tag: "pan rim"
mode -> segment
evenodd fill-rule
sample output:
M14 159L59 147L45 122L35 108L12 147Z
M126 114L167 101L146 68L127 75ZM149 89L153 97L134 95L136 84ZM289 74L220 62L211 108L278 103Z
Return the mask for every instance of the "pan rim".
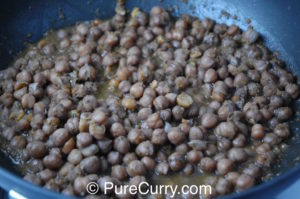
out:
M300 172L300 163L290 170L285 172L282 174L266 182L257 185L247 190L238 193L234 193L229 195L222 196L221 199L249 198L255 194L257 198L259 193L263 191L266 194L270 193L267 190L271 189L278 194L283 191L283 185L288 186L295 181L299 179L297 173ZM60 193L49 190L39 186L33 184L22 179L18 176L0 166L0 179L2 179L0 182L0 186L6 190L6 191L13 190L17 192L22 195L23 194L27 194L22 190L26 189L36 192L41 193L49 198L64 198L68 199L75 198L79 197L64 195ZM275 189L278 185L282 187L279 189ZM15 188L9 186L14 184ZM8 179L10 182L8 185L7 182ZM23 196L26 197L26 195Z

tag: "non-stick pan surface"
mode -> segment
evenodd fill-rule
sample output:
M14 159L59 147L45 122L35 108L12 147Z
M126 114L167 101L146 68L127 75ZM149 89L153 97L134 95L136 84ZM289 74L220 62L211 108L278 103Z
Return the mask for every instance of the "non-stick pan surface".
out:
M266 0L262 1L252 0L191 0L187 1L177 0L128 0L126 3L128 9L139 7L144 10L148 11L152 6L159 5L165 8L172 8L174 16L187 13L196 16L200 18L209 17L220 23L232 24L236 24L245 29L251 25L262 34L263 38L270 49L279 51L282 59L287 63L287 67L297 76L300 77L300 2L296 0ZM9 0L0 2L0 68L3 69L7 67L17 53L24 48L26 42L34 42L41 38L47 30L72 25L79 21L89 20L95 18L108 18L113 16L116 1L100 0ZM300 102L298 101L293 104L295 115L291 122L293 138L288 141L289 147L279 163L272 166L279 176L268 182L262 184L239 194L235 194L225 197L232 198L271 198L277 195L290 185L295 181L300 179L300 143L299 118ZM24 181L14 172L13 166L7 158L0 154L0 186L7 190L13 190L29 198L69 198L38 187ZM250 19L251 23L246 22Z

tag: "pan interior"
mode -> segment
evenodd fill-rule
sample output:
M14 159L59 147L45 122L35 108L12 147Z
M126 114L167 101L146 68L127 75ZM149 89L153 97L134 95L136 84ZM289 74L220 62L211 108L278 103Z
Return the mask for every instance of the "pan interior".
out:
M169 9L176 16L187 13L201 18L208 17L217 21L218 23L235 24L245 29L251 24L257 31L261 33L268 47L272 50L279 51L282 59L287 63L287 67L297 76L300 77L300 50L297 46L300 42L300 38L294 38L293 35L300 35L300 22L295 20L300 18L299 10L300 6L296 1L280 2L274 3L270 1L259 1L251 0L242 2L238 0L229 1L223 0L217 0L213 1L205 0L200 1L194 0L185 1L177 0L166 0L162 1L158 0L151 1L141 0L127 0L127 5L129 10L138 7L147 11L153 6L158 5ZM41 38L46 31L50 29L55 29L74 24L78 21L89 20L98 17L103 18L107 18L113 15L116 1L107 1L103 0L95 1L90 1L80 0L76 1L62 0L58 1L46 0L42 1L36 0L31 1L21 0L10 0L12 1L0 3L0 24L6 28L1 28L0 33L0 67L5 68L8 64L19 51L25 47L26 42L34 42ZM300 162L300 137L299 133L300 123L300 101L298 100L292 104L295 115L291 121L292 132L292 136L288 143L288 147L286 151L282 156L280 162L274 166L273 170L278 175L287 171L296 165ZM13 165L4 155L0 153L0 161L1 166L15 172ZM289 12L279 12L283 8ZM268 6L271 11L264 9ZM249 19L252 21L249 25Z

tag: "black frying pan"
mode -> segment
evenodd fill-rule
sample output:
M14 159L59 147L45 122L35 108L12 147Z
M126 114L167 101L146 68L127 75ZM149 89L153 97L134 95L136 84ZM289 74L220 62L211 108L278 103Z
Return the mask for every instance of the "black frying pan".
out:
M186 13L196 16L200 18L209 17L220 23L233 24L239 25L244 30L250 25L246 22L251 18L251 25L260 32L270 49L279 51L283 60L287 63L289 69L293 71L296 76L300 77L300 2L296 0L194 0L186 1L174 0L128 0L126 4L128 8L139 7L144 10L148 11L153 5L159 5L166 8L172 7L174 16ZM2 69L8 66L8 63L12 61L14 55L24 48L24 42L34 42L41 38L43 34L49 29L54 29L74 24L77 21L89 20L97 17L106 18L113 16L116 1L100 0L4 0L0 2L0 66ZM300 152L300 134L299 129L300 125L296 118L299 118L300 102L296 101L293 105L296 114L291 122L293 138L288 141L289 147L279 164L273 166L274 171L281 175L268 182L262 184L244 192L224 197L233 198L276 198L287 197L282 195L278 195L293 183L300 178L300 166L299 162ZM22 180L15 171L13 166L8 158L0 154L0 186L13 194L18 193L28 198L69 198L38 187ZM299 197L297 189L291 192L288 197L293 198Z

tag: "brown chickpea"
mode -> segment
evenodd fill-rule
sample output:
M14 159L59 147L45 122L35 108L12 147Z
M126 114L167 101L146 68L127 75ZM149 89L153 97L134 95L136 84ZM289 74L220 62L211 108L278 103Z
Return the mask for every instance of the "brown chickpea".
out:
M219 161L218 159L217 165L217 169L218 173L221 173L219 174L224 175L228 173L232 170L232 164L233 164L231 160L229 159L220 159Z
M201 159L200 166L203 171L207 172L211 172L215 170L216 166L216 161L208 157L205 157Z
M251 137L254 139L261 139L263 138L265 134L264 131L264 127L260 124L256 124L252 126L251 133Z

